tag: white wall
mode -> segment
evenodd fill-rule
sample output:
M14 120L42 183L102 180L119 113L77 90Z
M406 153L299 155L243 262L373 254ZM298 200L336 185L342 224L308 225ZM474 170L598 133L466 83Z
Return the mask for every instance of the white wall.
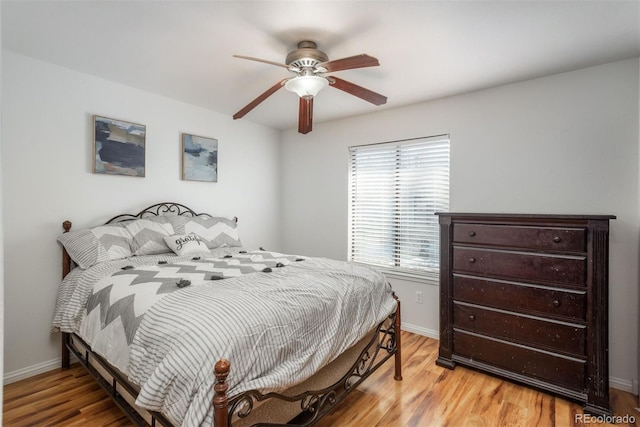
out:
M610 279L610 368L614 386L630 389L637 372L640 201L638 197L640 148L638 59L634 59L339 121L314 125L314 131L307 135L273 130L193 106L4 51L2 55L2 155L0 163L4 233L5 322L4 343L5 379L16 379L54 366L59 356L59 336L48 332L60 274L60 248L55 241L63 220L72 219L75 228L96 224L122 211L140 208L159 201L179 201L198 210L240 218L241 236L248 247L263 246L294 253L347 259L347 146L447 133L451 135L451 211L616 214L619 219L612 221ZM147 125L146 178L138 178L91 174L93 113ZM186 132L219 138L220 176L218 184L180 181L180 132ZM394 277L391 282L403 301L403 320L412 330L434 336L438 329L438 286ZM418 290L424 292L424 304L416 304L413 297Z
M114 215L128 211L134 213L150 204L166 201L180 202L198 211L239 218L240 236L247 247L279 248L279 132L245 121L233 121L231 117L18 55L4 50L2 55L2 150L5 269L5 379L18 379L39 369L50 369L59 357L59 334L50 334L50 324L61 274L61 249L56 240L64 220L72 220L74 229L104 222ZM93 113L146 125L146 178L92 174L92 117ZM219 142L219 178L217 183L181 181L181 131L216 138Z
M610 370L613 386L631 390L633 380L637 379L639 214L638 58L409 106L323 124L314 124L314 131L304 136L290 130L283 134L281 168L283 250L346 260L347 250L348 146L443 134L451 134L451 211L531 213L615 214L619 219L612 221L610 253ZM438 286L411 281L391 279L392 284L403 301L403 324L427 332L438 331ZM416 290L423 290L425 302L421 305L414 302Z
M0 206L0 372L4 372L3 366L4 364L4 245L3 218L4 202ZM2 162L2 118L1 107L0 110L0 199L3 193L3 181L2 177L3 173ZM1 92L2 82L1 75L2 77L1 66L2 62L0 56L0 100L2 99ZM0 390L0 402L3 402L3 386ZM2 425L2 413L0 413L0 425Z

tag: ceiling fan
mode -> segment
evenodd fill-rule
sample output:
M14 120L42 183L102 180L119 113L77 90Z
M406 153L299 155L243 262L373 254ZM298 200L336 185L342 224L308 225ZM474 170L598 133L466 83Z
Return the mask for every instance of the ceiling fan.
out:
M234 57L256 61L287 68L294 76L281 80L233 115L234 120L241 118L283 86L288 90L296 93L299 97L298 131L303 134L309 133L312 129L313 99L321 89L327 86L336 88L376 105L386 104L387 97L370 90L334 76L328 76L324 74L345 70L369 67L379 66L378 59L365 54L357 55L331 61L325 53L317 49L317 44L312 41L300 41L295 49L287 55L284 64L252 57L237 55L233 55Z

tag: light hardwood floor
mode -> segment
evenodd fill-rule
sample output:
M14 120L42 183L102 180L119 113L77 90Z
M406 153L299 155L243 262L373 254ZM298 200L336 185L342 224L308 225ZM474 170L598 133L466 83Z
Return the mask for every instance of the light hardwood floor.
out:
M410 333L403 332L403 381L393 381L393 364L391 360L341 402L335 412L320 422L317 427L414 427L447 426L457 427L502 426L567 426L612 425L607 423L585 423L581 405L459 366L452 371L435 365L438 351L438 341ZM132 425L80 365L67 370L57 370L5 386L3 416L4 426L128 426ZM636 420L634 424L622 423L616 425L639 425L638 397L612 388L611 399L614 412L618 416L632 415Z

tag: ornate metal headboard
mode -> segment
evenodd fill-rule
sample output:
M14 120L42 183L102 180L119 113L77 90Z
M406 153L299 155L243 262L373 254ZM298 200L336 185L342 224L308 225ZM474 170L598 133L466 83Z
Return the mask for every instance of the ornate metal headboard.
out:
M174 215L192 217L200 217L211 218L212 215L205 213L197 213L187 206L173 202L163 202L148 207L136 214L121 214L114 217L105 222L105 224L115 223L130 220L159 216ZM63 246L62 267L62 276L63 278L76 266ZM64 232L69 232L72 226L72 222L68 220L63 222L63 226ZM234 217L234 221L238 221L237 217Z
M108 220L105 224L149 217L153 216L174 215L194 217L202 216L207 217L211 217L211 215L204 213L197 213L187 206L178 203L170 202L163 202L148 207L136 214L124 214L118 215Z

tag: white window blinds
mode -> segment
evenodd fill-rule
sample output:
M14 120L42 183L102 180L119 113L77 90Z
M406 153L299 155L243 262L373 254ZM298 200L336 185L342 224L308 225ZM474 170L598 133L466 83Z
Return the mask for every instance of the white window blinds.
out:
M350 147L349 216L350 220L349 239L349 257L351 261L366 263L402 271L437 276L439 264L439 232L438 217L433 214L438 211L449 211L449 136L438 136L389 143Z

